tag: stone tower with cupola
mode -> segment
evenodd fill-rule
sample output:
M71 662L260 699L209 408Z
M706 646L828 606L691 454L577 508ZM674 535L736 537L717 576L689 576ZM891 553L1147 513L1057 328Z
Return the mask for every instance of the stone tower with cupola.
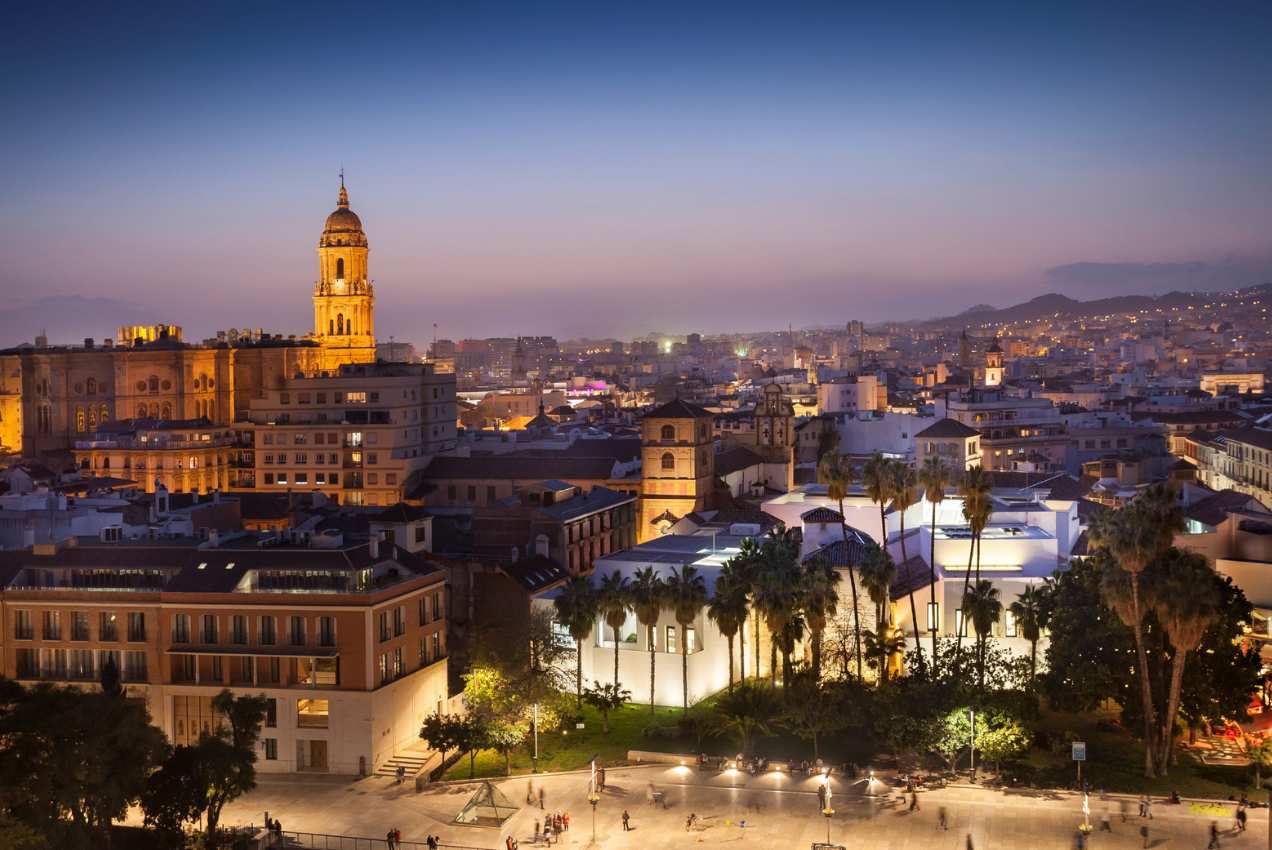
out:
M656 538L689 513L713 508L715 480L715 461L713 415L707 410L677 398L647 413L641 420L642 487L638 530L638 543Z
M318 246L321 273L313 291L314 319L313 338L322 345L321 369L331 371L346 363L371 362L375 360L374 313L374 290L368 275L368 242L359 217L349 207L349 200L342 173L337 209L328 216Z
M986 352L984 376L984 383L986 387L999 387L1003 385L1004 374L1003 351L996 336Z

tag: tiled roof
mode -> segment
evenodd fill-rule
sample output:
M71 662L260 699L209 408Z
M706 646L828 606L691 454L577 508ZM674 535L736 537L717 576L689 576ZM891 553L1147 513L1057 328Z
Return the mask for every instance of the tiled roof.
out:
M501 566L501 570L531 594L568 579L569 573L553 560L536 553L520 560L513 564Z
M1074 501L1082 498L1090 491L1096 480L1092 477L1076 478L1066 473L1032 473L998 470L986 472L992 487L996 488L1046 492L1048 498L1059 501Z
M1272 430L1269 430L1248 426L1242 428L1223 432L1220 436L1227 441L1241 443L1265 450L1272 450Z
M920 555L913 555L905 561L897 565L897 575L889 589L890 597L895 600L903 598L929 585L931 581L931 573L927 563Z
M871 546L876 545L874 539L857 529L847 525L847 542L841 539L821 547L802 559L804 562L819 556L827 559L832 566L838 568L854 567L860 565L864 560Z
M717 454L715 460L716 474L721 475L727 475L751 467L759 465L765 462L763 458L745 446L733 446Z
M421 474L421 480L462 479L508 479L531 480L560 479L605 480L611 478L616 461L608 457L596 457L532 455L521 453L464 457L436 457Z
M944 418L916 434L916 438L955 438L960 437L965 438L979 435L978 431L958 421L948 418Z
M1252 496L1232 490L1224 490L1200 500L1184 508L1185 517L1212 526L1219 526L1231 512L1243 509L1252 502L1258 503Z
M704 408L676 398L645 414L642 418L661 419L685 419L710 418L714 415Z
M842 523L844 519L843 515L836 510L823 506L819 506L803 513L800 518L804 523Z
M399 502L368 518L372 521L383 523L404 523L416 521L428 516L428 511L421 507L409 505L403 502Z
M539 507L538 511L559 520L565 521L636 500L636 496L596 485L589 492L558 502L546 507Z

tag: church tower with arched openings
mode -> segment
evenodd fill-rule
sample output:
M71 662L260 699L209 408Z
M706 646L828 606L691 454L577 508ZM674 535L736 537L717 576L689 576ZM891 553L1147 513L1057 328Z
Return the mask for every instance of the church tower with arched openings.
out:
M349 200L342 173L337 208L328 216L318 246L321 273L313 291L314 321L313 337L322 345L321 369L333 372L344 363L371 362L375 360L374 314L374 290L368 275L368 242L360 219L349 207Z

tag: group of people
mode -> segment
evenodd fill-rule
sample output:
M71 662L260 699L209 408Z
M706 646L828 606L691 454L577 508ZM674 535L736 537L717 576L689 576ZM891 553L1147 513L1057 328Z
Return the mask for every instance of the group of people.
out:
M271 819L270 815L266 812L265 819L265 829L269 836L270 846L275 847L283 847L283 842L281 822L277 819Z
M545 817L542 823L536 819L534 826L534 840L536 844L542 839L546 845L551 845L559 841L561 833L569 829L570 823L570 816L568 811L554 813ZM514 844L508 846L508 850L514 850L515 844L514 838L509 837L508 841L514 842Z

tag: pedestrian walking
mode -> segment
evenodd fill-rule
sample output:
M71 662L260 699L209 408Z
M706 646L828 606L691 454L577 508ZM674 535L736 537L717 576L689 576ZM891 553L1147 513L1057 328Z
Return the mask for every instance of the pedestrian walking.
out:
M394 830L390 829L386 834L386 843L388 850L396 850L396 843Z
M428 850L438 850L438 840L436 836L430 834L426 836L426 843Z
M1240 807L1236 814L1237 831L1241 832L1246 831L1247 823L1247 812L1244 807Z
M1127 805L1125 799L1120 799L1118 802L1118 806L1121 822L1124 823L1128 820L1127 813Z
M545 819L543 832L545 843L550 847L552 843L552 828L550 820Z
M534 796L534 789L533 780L527 782L526 803L528 805L533 805L535 797Z
M568 831L570 827L570 815L568 810L562 814L563 828L564 830Z
M630 831L630 816L628 811L625 808L622 813L622 821L623 831Z
M405 767L402 765L398 765L395 770L396 784L400 785L403 783L405 776Z
M1074 850L1086 850L1086 836L1081 830L1075 831L1074 842Z
M537 818L534 822L534 842L538 844L541 834L541 823Z
M1141 795L1138 802L1138 815L1141 819L1147 816L1147 798L1145 795Z
M1142 844L1143 848L1148 848L1150 844L1149 837L1149 829L1146 823L1141 826L1139 831L1142 838Z
M965 846L966 850L974 850L974 846L972 837L970 833L966 833L966 839Z
M1111 824L1111 813L1108 807L1106 806L1103 811L1101 816L1100 831L1105 832L1112 833Z
M944 831L948 830L947 810L943 806L938 809L938 829Z
M401 843L401 834L400 829L394 827L393 831L394 837L394 848L400 847Z
M1148 819L1153 819L1152 806L1152 802L1151 797L1146 795L1144 799L1145 799L1145 812Z
M914 811L919 810L919 804L917 794L917 792L911 791L911 798L909 807L909 811L913 812Z
M545 807L545 794L544 790L541 786L538 790L538 800L540 809L543 810Z
M1219 850L1220 846L1219 837L1219 830L1216 822L1212 821L1209 827L1209 841L1207 845L1207 850Z

